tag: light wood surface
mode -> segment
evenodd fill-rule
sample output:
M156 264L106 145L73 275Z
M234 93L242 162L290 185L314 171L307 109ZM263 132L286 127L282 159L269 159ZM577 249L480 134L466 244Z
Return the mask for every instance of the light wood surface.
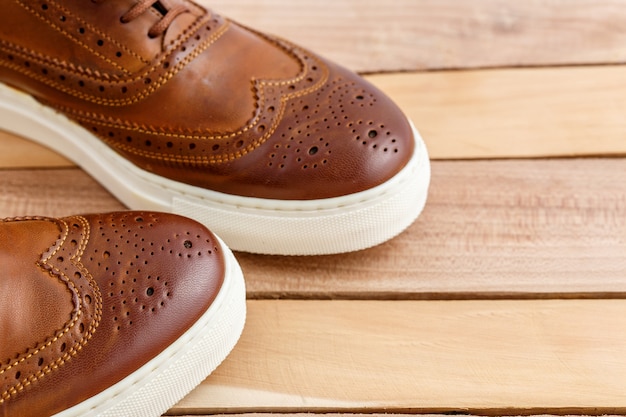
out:
M626 32L622 29L626 13L622 0L403 0L301 0L288 2L281 0L202 0L204 4L238 21L296 41L355 70L367 72L459 68L474 68L519 66L623 63L626 59Z
M324 413L324 417L389 417L390 413L380 412L356 413L352 412L350 413ZM263 417L276 416L272 413L261 412L257 413L237 413L237 417ZM292 412L279 413L281 417L311 417L312 413ZM417 414L409 414L410 410L403 413L397 412L392 413L394 417L405 417L414 416ZM432 414L420 413L419 417L430 417L441 416L442 414ZM466 412L461 413L455 413L443 414L445 415L451 415L461 414L465 416L479 417ZM603 417L615 417L620 416L617 414L603 414ZM568 417L581 414L558 414L563 417ZM545 417L549 415L547 413L542 415L534 415L537 417ZM501 417L519 417L519 415L515 416L512 415L508 416L504 415ZM177 415L183 417L192 417L189 415L185 415L175 414ZM175 415L173 414L168 412L168 415Z
M239 259L249 279L248 289L252 297L313 298L422 298L573 297L625 297L626 290L626 159L569 159L559 160L434 162L429 200L421 217L402 235L376 248L350 254L299 259L240 254Z
M464 411L486 413L513 413L525 410L541 413L564 409L577 410L594 409L598 412L626 412L626 392L623 388L626 377L626 304L626 300L476 301L268 301L249 301L248 324L236 351L213 375L175 407L172 412L209 414L222 412L283 411L341 412L353 410L387 412L402 411L421 412Z
M413 120L427 143L431 155L435 159L500 158L594 155L626 155L626 124L623 119L626 112L626 69L621 66L604 66L600 67L580 67L428 72L371 76L370 80L392 96Z
M52 150L25 139L16 136L8 132L0 130L0 145L2 148L0 155L0 169L5 168L21 168L25 167L32 168L49 168L75 166L73 163Z
M330 417L363 417L377 413L399 417L424 413L433 415L626 414L626 92L626 0L375 0L303 1L202 0L206 4L243 23L284 36L362 73L396 100L422 133L431 152L433 177L427 206L421 217L404 234L376 248L351 254L307 258L262 256L237 253L247 281L249 315L241 341L222 366L167 414L174 415L210 415L221 413L242 417L301 416L333 412ZM56 216L126 209L98 183L54 152L0 131L0 217L33 214Z

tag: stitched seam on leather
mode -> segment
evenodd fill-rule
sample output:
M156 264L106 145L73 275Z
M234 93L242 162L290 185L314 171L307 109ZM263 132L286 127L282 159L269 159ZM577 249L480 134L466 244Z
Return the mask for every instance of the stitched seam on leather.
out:
M110 146L138 156L163 161L172 161L180 163L202 163L207 164L228 162L242 157L264 143L275 131L282 120L284 114L287 101L309 94L319 89L328 81L329 71L322 62L318 61L317 66L324 66L324 74L316 84L298 92L282 96L280 100L281 105L268 132L259 139L255 141L244 150L216 157L176 156L172 157L165 154L138 150L130 146L112 141L106 138L101 139ZM58 106L58 110L67 114L71 114L74 119L90 124L150 135L185 139L208 140L216 140L231 139L249 131L259 123L261 116L260 111L247 126L231 134L209 136L172 133L151 130L147 127L129 126L96 120L97 115ZM257 82L261 85L257 90L260 97L258 103L265 103L265 94L264 90L266 86L287 85L300 81L308 74L303 57L296 56L306 68L296 78L278 82L261 80Z
M69 330L76 322L80 316L80 311L69 324L67 322L63 329L59 332L50 340L42 346L35 349L35 351L29 353L29 354L18 359L5 368L0 370L0 375L16 366L35 355L43 351L53 343L69 331ZM63 245L66 240L69 233L67 227L64 227L61 239L54 243L55 249L48 257L37 263L40 266L56 254ZM0 404L5 400L22 390L14 388L22 384L18 383L1 394L0 395ZM19 219L20 221L33 220L43 220L52 222L58 224L63 222L45 218L34 218L24 217ZM66 285L69 284L76 290L75 286L70 282L66 280ZM45 366L44 370L54 364L55 363ZM57 280L63 277L61 275L57 275ZM61 359L59 357L55 362Z
M81 270L87 273L89 283L97 297L96 311L88 332L80 341L74 343L72 347L52 364L45 367L34 375L31 375L21 383L15 386L16 389L13 395L21 391L29 385L35 382L47 374L58 368L78 353L87 342L91 339L100 320L102 309L102 303L100 294L98 288L90 274L89 274L81 263ZM80 258L89 239L90 235L90 230L88 222L82 217L77 216L72 218L78 219L81 222L86 233L82 234L81 244L77 252L78 258ZM80 301L82 296L76 287L62 271L55 267L47 265L52 269L60 276L64 276L74 289ZM71 325L64 332L64 334L68 332L82 315L82 305L79 300L79 308L76 316ZM59 245L55 251L47 260L51 259L63 245ZM66 230L69 230L66 221L59 220L65 225ZM76 259L76 254L70 259ZM70 234L66 233L65 239Z
M281 97L281 106L275 117L271 127L266 134L251 143L243 150L217 157L178 156L172 156L146 151L138 150L127 145L114 143L107 139L102 139L111 146L112 146L138 156L164 161L172 161L180 163L221 163L235 160L246 155L265 143L270 136L275 132L283 118L286 107L286 101L306 95L320 88L326 81L328 77L327 72L317 85L293 94ZM257 124L260 117L257 116L257 120L252 124L243 129L239 132L223 137L217 139L223 139L236 137L248 131ZM179 135L173 134L172 137L185 138L198 138L185 135ZM264 103L265 97L264 93L259 93L263 96L260 101ZM216 139L215 137L204 137L203 139ZM152 132L144 132L151 134L159 134Z
M170 156L166 154L139 150L125 144L121 144L110 140L106 138L102 138L103 141L113 147L138 156L163 161L171 161L181 163L202 163L207 164L228 162L244 156L260 146L273 134L282 120L288 100L302 96L316 90L325 83L328 77L327 72L317 85L293 94L282 97L280 109L277 113L268 132L241 151L236 152L213 157L181 156ZM216 136L199 136L157 132L139 128L130 128L109 123L99 122L95 122L91 119L76 117L76 119L92 124L147 134L151 135L189 139L212 140L227 139L239 136L252 128L259 122L260 116L257 115L254 122L237 132L226 135ZM262 97L260 102L265 102L264 93L260 92Z
M224 134L207 136L203 134L185 134L166 132L156 130L147 126L132 126L127 123L124 126L124 122L117 123L105 122L97 119L98 115L92 113L90 114L64 107L57 106L58 110L64 113L72 115L73 118L87 123L105 127L155 136L159 136L186 139L211 140L218 140L234 138L248 131L257 125L261 118L261 112L257 113L249 124L235 132ZM265 103L265 97L263 91L258 92L261 96L258 102Z
M149 128L144 126L122 127L117 124L102 122L95 119L99 116L92 113L88 113L63 106L54 106L60 111L66 114L70 114L77 119L107 127L137 131L140 133L153 135L187 139L226 139L231 138L246 132L256 125L261 117L258 113L247 126L235 132L223 135L206 136L202 135L190 135L170 133L154 130L149 130ZM259 33L262 37L280 48L300 62L303 69L296 77L290 79L278 81L272 80L252 80L261 86L254 88L263 96L263 89L267 86L281 86L288 85L299 82L308 74L308 69L304 57L306 51L282 39L278 40L263 34ZM318 66L324 66L325 73L321 80L313 86L299 92L286 96L288 99L293 98L297 98L317 90L322 87L328 78L329 72L324 63L315 57L309 57L316 61ZM263 97L258 101L263 101Z
M98 70L94 70L63 61L52 59L36 51L0 39L0 49L8 54L14 55L44 67L49 67L57 70L76 74L82 77L87 78L95 76L100 78L91 78L91 80L100 82L111 78L116 79L120 76L113 74L102 73ZM0 58L0 63L7 67L13 68L16 64L9 62L3 62Z
M105 99L88 94L82 93L53 81L34 72L17 65L0 61L0 65L2 65L23 74L57 90L72 96L95 104L113 107L117 107L134 104L144 99L153 93L167 82L190 62L203 52L223 35L227 31L229 24L227 23L204 42L197 47L181 61L159 77L157 81L145 89L138 92L135 96L120 100L116 99ZM121 81L112 81L96 79L88 75L80 75L91 81L103 82L112 85L122 86L142 81L150 74L158 70L169 54L166 54L146 71L132 79L128 79Z
M76 253L71 259L76 267L83 273L83 277L86 277L91 289L92 289L96 299L96 303L95 307L94 316L91 324L89 330L81 342L79 350L90 340L99 324L102 314L102 308L103 302L100 290L97 284L85 266L81 263L82 256L91 236L91 229L87 220L82 216L75 216L71 218L77 219L82 223L84 232L83 234L83 238Z
M66 324L62 330L40 347L20 358L4 369L0 369L0 375L43 351L69 332L83 315L81 302L82 298L80 292L73 282L59 269L46 263L55 256L66 241L69 234L69 228L65 221L39 217L22 217L13 219L18 221L29 220L42 220L64 225L64 232L59 241L55 242L56 248L50 255L37 264L47 267L49 273L54 272L57 278L73 289L72 293L77 295L79 302L79 307L72 321ZM97 286L90 275L81 264L81 270L87 272L88 280L97 297L96 312L88 331L83 338L76 342L61 356L34 374L28 376L0 394L0 404L17 394L30 385L61 366L71 358L76 355L91 338L100 320L102 309L101 297ZM82 217L77 217L87 232L81 241L81 245L78 251L80 258L89 239L90 231L88 222ZM70 259L76 259L75 255Z
M59 220L56 221L52 220L50 220L58 224L59 223L63 224L65 227L63 230L64 232L61 238L61 242L55 242L56 247L54 251L46 258L42 259L42 263L46 263L54 256L55 256L64 244L69 234L69 229L67 226L66 222Z
M258 36L277 47L301 62L304 68L306 69L305 60L302 55L309 55L309 58L317 61L318 65L322 65L321 61L316 57L297 45L285 39L263 33L244 25L238 23L238 25ZM305 77L306 71L303 70L301 74L297 78L290 80L286 80L280 83L280 85L284 85L300 81Z
M128 84L142 80L156 70L169 56L169 54L162 54L159 60L151 67L149 71L145 71L137 75L133 78L120 80L118 75L114 74L101 73L100 71L82 67L73 63L61 62L55 59L28 48L15 44L0 39L0 49L10 54L18 54L23 58L41 65L56 68L60 71L79 73L81 77L94 82L107 82L110 84ZM180 34L177 38L170 42L170 46L189 39L193 34L197 32L199 26L201 26L208 20L210 16L196 20L188 30L189 33L184 37L185 33ZM109 81L110 77L119 81ZM53 83L53 85L62 85L57 83ZM213 33L217 35L219 31Z
M253 128L258 123L261 118L261 113L257 114L248 125L235 132L221 135L215 135L207 136L203 134L194 135L166 132L153 130L146 126L130 126L104 122L98 119L98 115L93 113L86 113L81 110L77 110L63 106L55 106L55 108L61 112L71 116L72 118L89 123L116 129L122 129L149 135L170 137L184 139L202 139L206 140L225 139L233 138L242 134ZM320 87L310 87L310 91L302 91L286 97L290 98L296 98L314 91ZM258 81L261 85L261 89L258 93L262 96L258 102L265 102L265 97L262 88L266 85L272 85L270 82ZM302 75L292 81L285 82L285 84L290 84L298 81L305 75ZM320 81L324 81L329 77L326 75L325 79ZM51 107L54 104L50 103Z
M25 383L20 382L11 387L0 395L0 404L9 399L24 389L25 387L61 366L69 357L69 352L66 352L62 357L58 358L52 363L46 366L34 375L27 377ZM32 352L13 363L0 373L0 375L43 351L66 334L76 323L82 314L79 312L69 324L52 339L41 347Z
M90 340L99 324L102 314L102 308L103 302L100 290L96 282L85 266L81 263L82 256L87 245L91 237L91 229L87 220L82 216L75 216L71 218L77 219L82 223L84 232L82 234L83 237L76 253L70 258L73 263L83 273L83 277L87 277L87 280L96 298L96 303L93 320L90 326L90 330L81 341L80 347L77 349L79 350Z
M22 7L36 16L57 31L63 34L71 39L75 42L106 62L126 73L129 72L124 68L98 52L63 29L58 26L47 19L31 7L25 4L21 0L16 0ZM68 10L61 7L52 0L48 0L50 4L57 8L62 10L69 15L89 28L90 30L106 39L121 49L122 49L145 64L149 63L148 62L107 35L101 32L83 20L75 16Z
M220 135L206 136L201 134L195 135L166 132L162 132L157 130L150 130L149 127L131 126L121 124L117 124L109 122L105 122L86 116L79 116L73 115L72 118L86 123L114 129L118 129L143 134L154 136L159 136L171 138L204 140L211 140L209 141L228 139L239 136L253 128L258 122L261 117L259 115L255 116L253 123L236 132L227 134Z
M117 144L104 138L104 141L109 145L133 154L139 156L156 160L170 162L203 164L222 163L235 160L243 156L252 151L265 142L273 134L280 122L284 113L285 106L283 102L271 127L268 132L256 141L249 145L243 150L219 156L211 157L177 156L166 155L153 152L143 151L135 149L124 144Z

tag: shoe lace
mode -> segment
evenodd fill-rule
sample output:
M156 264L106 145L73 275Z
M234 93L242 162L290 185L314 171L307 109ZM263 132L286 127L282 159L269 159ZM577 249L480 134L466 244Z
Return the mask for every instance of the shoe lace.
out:
M188 11L187 7L181 4L178 4L167 10L158 0L140 0L130 8L127 12L122 15L120 19L122 23L128 23L134 20L153 7L162 14L162 18L149 29L148 35L151 39L157 37L163 34L177 16ZM91 0L97 3L101 3L107 0Z

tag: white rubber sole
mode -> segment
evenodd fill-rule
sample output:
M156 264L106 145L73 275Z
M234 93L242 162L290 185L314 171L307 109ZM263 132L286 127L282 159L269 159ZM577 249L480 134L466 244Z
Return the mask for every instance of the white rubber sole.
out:
M226 259L226 271L224 283L214 302L203 316L185 333L164 351L126 378L99 394L73 407L55 415L52 417L159 417L179 401L211 373L226 357L234 347L242 332L246 316L245 287L242 272L231 251L222 244L222 250Z
M426 201L430 179L430 165L426 147L418 132L414 129L416 143L415 152L407 166L392 179L372 189L350 195L327 199L303 201L273 200L236 196L195 187L152 174L139 168L122 157L85 129L53 110L42 105L26 94L0 84L0 128L25 137L50 148L73 161L95 178L130 209L171 212L189 217L202 223L223 239L230 248L245 252L286 255L318 255L354 251L374 246L392 238L408 227L420 214Z

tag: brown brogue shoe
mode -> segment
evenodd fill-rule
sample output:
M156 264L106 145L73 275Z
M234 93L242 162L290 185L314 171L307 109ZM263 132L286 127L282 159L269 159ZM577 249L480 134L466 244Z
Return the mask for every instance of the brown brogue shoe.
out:
M203 226L196 222L176 215L145 212L77 216L57 219L35 217L0 220L0 415L15 417L126 416L159 416L205 378L233 348L241 332L245 318L245 289L240 269L229 250Z
M78 163L129 207L179 213L205 223L234 249L269 254L324 254L356 250L376 245L400 233L416 219L425 204L430 175L428 156L423 142L406 117L388 97L357 75L287 41L256 32L187 0L104 0L78 1L60 0L5 0L0 18L0 127L48 146Z

